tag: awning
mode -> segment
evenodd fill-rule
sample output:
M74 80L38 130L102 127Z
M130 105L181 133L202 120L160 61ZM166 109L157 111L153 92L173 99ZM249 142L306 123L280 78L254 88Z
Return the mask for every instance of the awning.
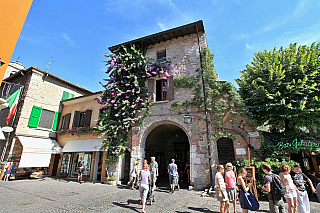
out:
M85 152L100 151L100 149L102 146L103 140L105 139L89 139L85 140L78 140L68 141L64 147L62 151L63 152Z
M22 147L23 145L23 149L19 165L20 168L27 167L48 167L50 163L51 155L52 154L60 154L62 150L55 140L51 139L39 138L30 137L18 136L19 142L20 140Z

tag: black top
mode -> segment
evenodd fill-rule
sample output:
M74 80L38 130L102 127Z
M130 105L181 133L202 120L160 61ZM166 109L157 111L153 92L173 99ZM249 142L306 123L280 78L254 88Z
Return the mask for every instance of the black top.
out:
M309 179L305 174L300 171L301 172L296 173L293 171L291 171L290 174L292 178L293 182L296 186L299 191L305 191L306 189L304 182L305 179L307 181Z
M317 177L316 177L312 175L308 175L307 177L312 181L314 188L316 188L318 184L319 182L320 184L320 182Z

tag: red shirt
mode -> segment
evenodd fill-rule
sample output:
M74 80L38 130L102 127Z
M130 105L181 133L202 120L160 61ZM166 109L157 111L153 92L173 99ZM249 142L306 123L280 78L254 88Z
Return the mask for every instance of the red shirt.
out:
M229 188L235 188L235 178L233 170L230 175L228 172L225 172L225 183L227 183L226 187Z

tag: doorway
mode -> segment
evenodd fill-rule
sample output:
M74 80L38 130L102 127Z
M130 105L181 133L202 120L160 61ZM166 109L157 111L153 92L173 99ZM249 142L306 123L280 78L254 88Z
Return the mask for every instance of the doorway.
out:
M224 165L229 162L231 162L234 166L235 164L235 158L234 151L233 140L229 138L223 137L217 140L218 157L219 163L219 164Z
M171 159L175 159L176 163L178 167L178 171L180 175L180 181L179 179L180 188L188 188L187 184L183 184L183 182L188 183L188 177L185 168L188 163L190 163L190 147L187 135L179 126L172 124L162 124L151 131L147 137L146 141L145 152L145 157L150 164L150 157L155 157L158 163L159 175L157 182L157 187L168 187L168 173L167 166L171 163Z

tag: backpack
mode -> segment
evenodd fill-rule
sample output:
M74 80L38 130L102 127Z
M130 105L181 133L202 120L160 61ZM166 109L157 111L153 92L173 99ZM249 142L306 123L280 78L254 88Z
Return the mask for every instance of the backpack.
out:
M274 174L272 175L273 181L271 185L271 191L273 200L281 200L282 196L283 198L285 194L285 187L282 182L280 178L277 174Z
M82 166L82 162L80 160L78 163L78 167L81 167Z

